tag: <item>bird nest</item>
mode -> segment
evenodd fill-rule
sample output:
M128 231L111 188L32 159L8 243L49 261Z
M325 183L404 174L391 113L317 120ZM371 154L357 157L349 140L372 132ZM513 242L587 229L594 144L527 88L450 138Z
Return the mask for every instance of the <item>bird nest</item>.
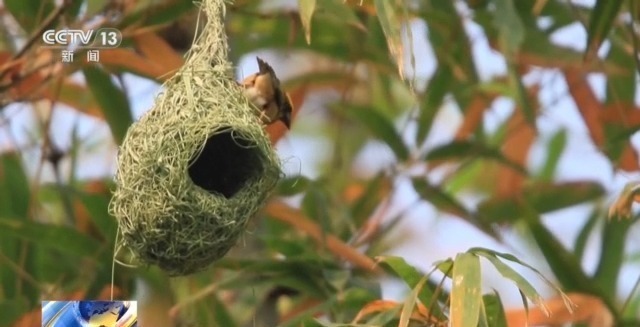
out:
M203 32L193 46L183 67L164 84L164 92L158 96L152 109L130 127L119 151L116 178L117 187L110 204L110 212L117 218L121 237L118 246L129 249L136 263L157 265L173 276L189 274L203 269L226 254L242 234L248 221L262 206L281 175L280 163L255 111L231 76L232 67L227 58L227 43L223 25L224 5L223 0L209 0L202 3L208 19Z

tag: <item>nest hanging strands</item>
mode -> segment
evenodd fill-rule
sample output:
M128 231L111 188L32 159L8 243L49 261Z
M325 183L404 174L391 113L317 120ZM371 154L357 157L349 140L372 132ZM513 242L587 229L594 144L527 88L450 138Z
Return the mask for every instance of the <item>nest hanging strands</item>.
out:
M119 151L116 178L117 187L110 205L111 213L118 219L121 236L120 246L128 248L137 262L157 265L173 276L189 274L203 269L226 254L237 241L248 221L262 206L281 175L280 163L260 122L240 87L231 77L232 66L227 59L227 42L223 24L224 0L205 0L203 6L208 20L203 32L192 47L185 64L176 75L165 83L165 90L156 100L154 107L136 123L131 126Z

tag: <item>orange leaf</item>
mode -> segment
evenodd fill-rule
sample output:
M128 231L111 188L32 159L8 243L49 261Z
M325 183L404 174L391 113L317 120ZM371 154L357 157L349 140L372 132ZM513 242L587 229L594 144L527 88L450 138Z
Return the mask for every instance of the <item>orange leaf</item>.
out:
M137 35L134 38L138 50L156 66L164 70L167 77L172 75L184 64L184 60L182 56L174 51L172 47L167 44L165 40L161 38L151 31L143 34Z
M299 230L304 232L317 241L320 245L324 246L335 255L342 258L367 271L375 273L382 273L374 260L358 251L335 236L328 234L319 226L314 222L305 216L298 210L293 208L282 202L271 202L266 207L265 212L274 218L289 224L293 226Z
M368 184L372 181L370 180L355 180L345 187L342 193L344 201L348 204L352 204L363 196ZM377 191L375 195L376 202L380 202L383 199L387 197L391 191L392 185L389 179L385 178Z
M601 147L604 145L605 139L603 127L601 122L599 119L602 109L601 105L590 86L581 72L573 69L568 69L564 71L565 78L570 92L580 112L589 131L591 137L594 143L597 147Z
M39 308L31 311L27 313L20 317L20 319L11 326L13 327L25 327L40 326L42 322L41 313L41 309Z
M99 119L105 119L101 109L85 86L75 82L69 78L66 78L61 85L51 85L43 91L43 96L48 99L53 101L57 101L75 109L83 113Z
M100 54L100 60L103 65L128 70L134 73L161 81L163 81L169 78L168 69L164 68L131 50L122 48L123 49L110 49L102 50Z
M478 93L470 102L464 113L464 120L457 132L455 138L457 140L464 140L470 137L478 127L483 118L483 115L496 96Z
M569 310L561 297L556 297L546 301L544 303L551 313L551 315L549 315L539 307L529 308L527 322L527 314L524 309L516 310L508 310L506 314L508 326L513 327L549 325L561 325L569 323L587 323L591 326L606 327L612 327L614 322L612 314L599 298L594 296L576 293L568 293L568 297L574 305L573 309Z
M355 324L366 316L372 314L376 313L389 311L393 310L397 310L401 308L402 304L394 301L382 300L375 300L368 303L358 312L352 323ZM429 325L435 324L439 326L443 323L433 319L435 317L430 316L428 311L423 304L418 302L416 308L411 315L411 320L420 321L426 323L430 323Z
M535 140L536 135L536 131L531 125L527 123L526 119L522 110L517 107L507 124L506 138L502 147L502 151L505 157L511 161L525 167L530 149ZM525 178L522 174L508 167L500 166L498 174L499 177L496 191L499 196L504 196L516 193L520 191L523 185Z
M603 123L608 124L615 124L627 127L632 126L640 125L640 108L637 108L632 104L614 103L605 106L604 110L599 112L599 117Z
M366 316L375 313L382 312L399 309L402 305L399 303L394 301L380 300L374 300L374 301L367 303L358 313L354 319L352 323L356 323L361 320Z
M620 159L619 166L620 169L630 172L640 170L638 154L633 147L629 141L624 147L622 155Z

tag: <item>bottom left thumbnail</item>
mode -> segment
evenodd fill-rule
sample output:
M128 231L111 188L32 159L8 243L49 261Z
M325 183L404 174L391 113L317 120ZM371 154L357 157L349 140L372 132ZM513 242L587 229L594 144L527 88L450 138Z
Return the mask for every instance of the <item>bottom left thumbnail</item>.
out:
M42 327L138 327L137 320L137 301L42 301Z

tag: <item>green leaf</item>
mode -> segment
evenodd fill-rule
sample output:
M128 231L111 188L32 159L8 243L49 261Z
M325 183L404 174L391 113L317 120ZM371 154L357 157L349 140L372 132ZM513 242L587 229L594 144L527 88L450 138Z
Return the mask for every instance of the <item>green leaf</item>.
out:
M352 205L350 211L356 226L362 226L373 213L376 208L380 206L381 196L388 193L391 182L388 177L384 172L381 172L366 183L365 189L363 193Z
M305 38L308 44L312 43L311 42L311 22L312 18L316 5L316 0L298 0L299 12L300 17L302 25L305 31Z
M306 191L312 182L307 177L300 175L294 176L283 179L280 180L277 186L277 193L282 196L290 196L298 194Z
M88 17L92 17L100 13L108 5L111 0L89 0L91 1L86 1L86 12L85 16Z
M395 60L398 67L398 71L402 79L404 66L403 60L402 27L401 17L399 13L404 11L401 7L407 5L403 1L379 0L374 0L377 16L387 41L388 48L391 55Z
M19 296L20 297L11 298L7 300L0 300L0 312L3 312L0 315L0 326L13 326L13 323L17 321L20 317L28 312L29 308L29 302L25 297Z
M479 258L474 253L459 253L454 260L452 283L450 313L450 326L455 327L477 327L479 320L479 315L482 301L481 284L481 270Z
M356 120L362 123L378 138L385 142L391 149L399 160L404 161L409 160L409 150L398 132L393 125L390 119L386 117L375 108L359 106L349 106L346 110L347 114L351 116Z
M499 236L490 224L487 224L483 221L478 219L475 214L467 209L454 197L440 187L433 185L422 179L412 179L414 188L421 198L427 201L439 210L459 217L473 225L493 238L499 239Z
M10 12L23 29L29 33L30 33L36 29L42 20L54 10L53 1L49 0L5 0L4 3L5 8Z
M594 57L613 25L614 20L620 10L623 0L597 0L595 6L591 12L591 15L587 31L587 47L585 51L585 61L589 60Z
M601 219L601 215L600 211L596 208L591 214L584 226L581 228L579 233L575 241L574 250L575 254L579 261L581 261L585 258L583 256L586 248L587 242L590 236L597 224Z
M427 154L425 159L428 161L453 160L472 159L482 158L494 160L524 174L527 174L526 169L520 165L506 158L498 149L492 148L480 142L468 141L461 141L457 140L450 143L434 148Z
M220 300L216 294L213 298L212 310L216 325L219 326L226 326L233 327L237 326L237 325L223 301ZM210 311L212 309L209 307Z
M500 295L496 292L493 294L488 294L483 296L484 311L487 318L487 327L508 327L504 308L501 301Z
M636 94L636 70L630 69L625 69L615 74L607 74L606 79L606 95L605 104L614 105L633 106ZM632 55L629 55L627 42L611 42L611 48L607 55L605 62L613 64L622 67L633 67L637 64ZM639 3L634 0L633 3Z
M81 10L83 5L86 2L83 0L67 0L70 2L69 7L65 10L64 14L67 18L68 19L72 20L76 19Z
M534 238L551 269L562 286L562 288L569 292L576 291L593 291L594 285L588 276L584 273L580 264L575 256L565 248L555 236L540 222L528 221L529 227Z
M539 175L539 178L544 181L552 181L554 177L560 158L566 147L567 141L567 134L566 130L562 129L555 133L551 138L548 143L547 150L547 157L542 169Z
M424 276L413 266L407 263L404 258L391 256L382 256L376 258L380 264L380 266L391 274L398 277L410 287L410 289L414 289L420 284L422 279ZM445 317L438 304L435 291L430 284L426 287L423 287L421 292L417 295L423 305L424 305L431 310L431 315L440 320L445 319Z
M523 111L524 116L527 123L535 129L536 127L536 109L532 105L526 89L523 83L520 75L518 69L519 69L517 65L511 62L508 62L508 79L510 88L514 90L515 98L519 108Z
M10 152L0 155L0 195L0 216L10 217L13 216L22 219L27 217L29 208L30 191L29 186L29 181L23 167L19 154L14 152Z
M634 222L631 218L624 220L616 220L606 223L602 231L602 240L600 254L600 259L594 277L608 297L615 298L617 293L617 288L621 269L625 259L625 247L627 243L627 238L630 228Z
M514 96L519 108L523 111L526 121L535 128L535 110L530 103L526 88L525 88L520 75L518 66L514 62L515 57L518 53L522 44L525 39L525 27L514 5L514 0L496 0L495 3L494 17L493 22L498 31L499 44L502 49L507 62L508 76L508 82L511 92Z
M409 326L411 320L411 316L415 308L418 297L424 285L428 281L428 277L429 276L425 275L412 290L409 295L407 299L404 301L400 315L400 320L397 327L405 327Z
M469 90L475 90L479 81L476 65L471 50L472 46L465 28L464 20L456 9L455 2L449 1L418 1L421 15L427 23L429 40L435 53L439 65L447 65L452 73L450 89L457 104L463 110L467 109L475 94Z
M101 107L106 120L111 130L113 136L117 144L120 145L124 139L129 126L133 123L133 119L128 100L124 92L115 85L112 80L110 74L94 66L87 66L83 71L88 85L91 92Z
M495 0L494 23L499 32L499 38L501 46L507 57L507 60L511 60L513 55L518 51L525 37L525 28L515 7L514 6L513 0Z
M420 107L420 113L418 119L418 130L416 136L416 140L417 144L422 144L427 137L431 129L435 117L443 103L445 97L448 92L451 85L452 75L449 67L443 65L439 65L433 77L431 78L424 94L424 98Z
M447 193L439 187L432 185L423 179L413 179L412 181L416 191L421 197L423 199L434 205L437 209L457 216L465 219L466 220L472 220L473 218L471 212L464 207L460 202L451 195Z
M12 217L10 219L21 221L28 219L29 215L29 203L31 196L29 185L29 181L22 165L21 159L18 153L12 152L8 152L0 155L0 217ZM6 264L0 264L0 299L3 298L2 294L9 297L16 296L20 289L20 284L15 281L20 279L15 270ZM24 261L24 247L14 239L4 237L0 237L0 250L7 260L15 262L21 262L21 257Z
M101 251L105 251L96 240L89 237L81 233L74 229L67 227L41 223L30 221L19 221L9 218L0 218L0 237L5 238L17 238L24 239L37 244L57 249L65 253L77 255L79 257L94 257Z
M328 191L325 189L324 185L317 183L313 183L307 191L303 199L302 208L307 215L317 221L322 225L324 230L331 230L330 225L331 218L330 220L329 210L332 208Z
M145 5L137 7L139 8L123 18L118 27L121 31L126 27L134 25L136 26L140 24L145 27L169 24L177 20L190 10L196 9L193 1L189 0L176 0L174 1L147 1Z
M425 179L412 178L413 186L422 199L427 201L439 210L451 214L458 216L494 238L499 239L499 236L490 224L486 224L481 220L478 219L475 214L470 211L455 198L440 187L430 184Z
M489 260L499 273L505 278L514 282L520 291L531 301L544 310L545 314L549 314L548 309L545 307L543 299L531 284L520 274L500 260L495 254L485 250L478 250L474 249L469 251L470 252L484 257Z
M528 227L536 243L561 286L566 292L579 292L591 294L601 298L604 303L615 316L616 314L616 307L612 298L608 297L603 289L591 278L584 272L580 263L577 259L574 254L567 250L553 234L541 223L540 218L530 207L525 213Z
M110 215L108 210L110 198L111 197L99 194L78 193L78 197L89 213L90 217L104 238L109 242L113 241L115 238L117 230L117 222L114 217Z
M584 182L579 181L575 182L549 183L542 182L536 183L526 187L523 191L523 193L528 202L540 213L549 212L594 200L601 198L606 194L603 186L596 182Z
M502 197L495 196L487 199L478 204L478 216L484 222L499 223L512 222L519 217L523 216L526 206L530 205L539 213L545 213L576 205L600 198L605 194L605 190L599 183L593 182L571 182L557 183L539 182L525 186L524 190L520 193Z
M363 24L355 13L352 8L347 5L344 0L323 0L318 3L315 14L323 18L343 24L346 24L363 32L368 32L367 28Z

